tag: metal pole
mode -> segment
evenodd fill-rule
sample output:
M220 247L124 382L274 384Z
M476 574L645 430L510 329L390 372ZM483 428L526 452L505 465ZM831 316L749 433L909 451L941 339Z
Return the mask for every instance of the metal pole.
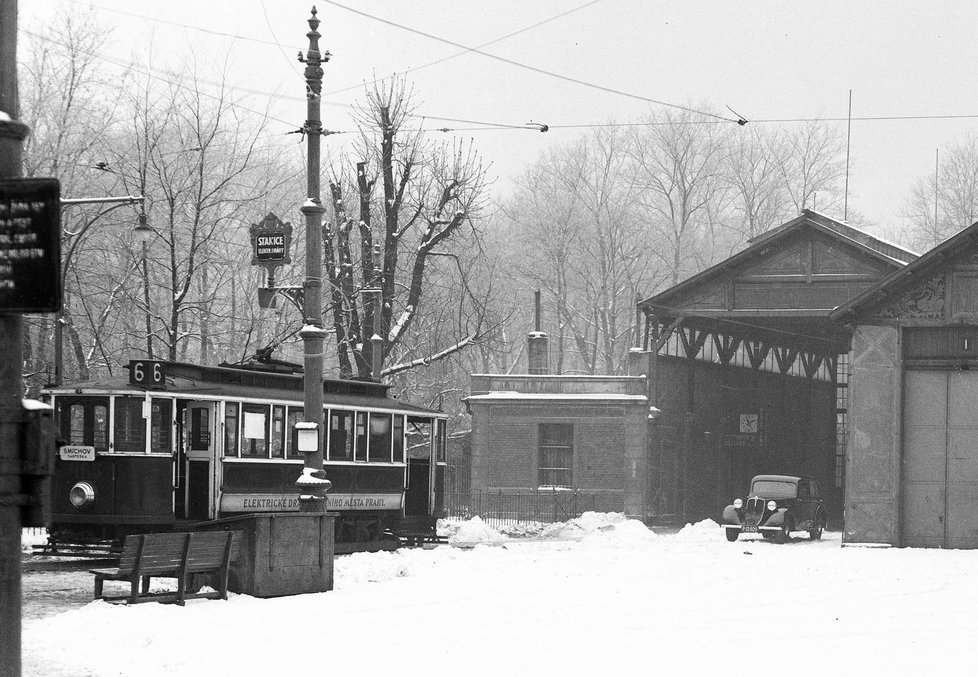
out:
M330 58L329 52L320 52L317 11L314 5L309 21L309 47L304 59L300 53L299 59L307 64L304 73L307 86L307 119L303 128L307 141L307 198L300 210L305 218L306 267L304 285L304 307L305 323L299 334L303 341L304 351L304 422L316 424L318 442L316 450L304 453L304 470L296 484L300 491L300 510L308 512L326 512L326 492L330 485L324 471L323 360L325 330L322 319L322 267L323 247L321 226L324 210L320 200L320 142L322 134L321 113L321 96L323 69L319 66Z
M0 314L0 620L0 677L21 677L21 593L20 545L22 526L20 507L13 498L21 493L20 463L21 447L19 430L22 419L22 354L23 320L21 314ZM23 142L29 131L26 125L18 121L19 111L16 52L17 32L17 0L0 0L0 178L22 177Z

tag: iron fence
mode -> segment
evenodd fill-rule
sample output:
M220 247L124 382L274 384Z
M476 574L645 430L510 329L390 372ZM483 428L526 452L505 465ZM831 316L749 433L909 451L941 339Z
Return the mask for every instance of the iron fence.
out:
M445 510L448 518L469 519L477 516L491 526L522 524L537 522L545 523L562 522L581 516L584 512L623 512L623 500L621 492L588 492L577 490L536 490L521 492L467 492L445 493Z

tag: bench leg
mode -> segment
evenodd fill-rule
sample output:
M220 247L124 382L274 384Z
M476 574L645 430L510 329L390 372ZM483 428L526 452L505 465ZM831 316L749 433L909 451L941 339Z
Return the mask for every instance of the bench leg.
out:
M140 581L140 577L133 575L130 580L130 585L131 589L128 604L136 604L139 595Z
M150 586L150 576L142 576L142 584L141 591L143 595L148 594Z
M186 580L187 576L181 572L177 575L177 598L176 603L181 606L185 606L185 597L187 584Z
M100 599L103 595L103 587L104 579L100 576L96 574L94 584L94 599Z

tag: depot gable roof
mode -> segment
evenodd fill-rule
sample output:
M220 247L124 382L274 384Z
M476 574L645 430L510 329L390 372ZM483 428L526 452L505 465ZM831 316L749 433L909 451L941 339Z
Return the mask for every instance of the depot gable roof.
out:
M918 258L917 254L847 224L811 210L804 210L800 216L753 239L747 248L716 265L638 304L639 308L658 317L676 317L693 315L722 317L751 316L826 316L836 307Z
M978 315L978 221L932 249L909 264L886 277L840 305L831 314L831 318L842 321L851 321L869 317L886 318L904 317L927 321L974 320Z

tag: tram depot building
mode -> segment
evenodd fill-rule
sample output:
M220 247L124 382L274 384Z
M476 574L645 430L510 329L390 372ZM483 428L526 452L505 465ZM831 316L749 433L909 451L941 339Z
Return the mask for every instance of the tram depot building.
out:
M766 473L808 475L819 480L834 529L843 528L843 542L978 549L978 223L922 256L811 210L751 241L746 250L638 304L645 321L641 345L631 351L629 377L552 376L538 358L528 375L473 375L467 404L472 415L471 491L516 493L559 487L600 495L603 509L618 510L651 524L716 519L724 506L745 493L751 476Z

